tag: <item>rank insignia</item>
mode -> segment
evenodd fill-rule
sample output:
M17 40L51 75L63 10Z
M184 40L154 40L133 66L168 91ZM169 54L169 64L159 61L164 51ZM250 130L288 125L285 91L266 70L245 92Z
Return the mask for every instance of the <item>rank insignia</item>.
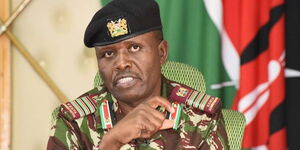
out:
M172 113L167 112L166 117L167 119L174 120L173 129L176 129L174 130L178 129L179 121L180 123L180 118L182 110L182 108L181 104L177 103L179 102L174 102L173 104L172 102L172 107L175 111Z
M180 87L176 93L177 96L185 97L188 93L188 90L185 88Z
M66 111L71 118L72 119L74 120L93 113L96 111L96 100L91 96L85 96L76 99L72 101L70 101L64 104L62 104L62 108Z
M113 127L113 122L112 111L111 113L112 109L111 104L108 100L104 99L100 105L99 111L100 111L101 124L103 129L109 129Z
M117 37L119 36L128 34L128 29L127 20L123 18L121 19L120 17L120 19L113 21L111 21L107 23L107 27L111 37Z
M211 96L202 92L191 89L180 87L182 86L176 86L172 91L170 97L173 101L175 101L186 104L188 106L190 106L206 112L212 114L214 114L219 108L221 104L220 99L217 97ZM184 89L184 92L182 92L183 90L181 89Z

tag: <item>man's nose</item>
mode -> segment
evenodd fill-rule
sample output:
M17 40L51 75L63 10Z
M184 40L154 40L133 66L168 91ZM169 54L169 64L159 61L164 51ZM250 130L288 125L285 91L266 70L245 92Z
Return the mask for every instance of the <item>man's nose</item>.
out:
M116 70L123 70L131 68L132 65L130 57L128 53L129 52L121 52L123 53L119 53L119 56L118 54L115 66Z

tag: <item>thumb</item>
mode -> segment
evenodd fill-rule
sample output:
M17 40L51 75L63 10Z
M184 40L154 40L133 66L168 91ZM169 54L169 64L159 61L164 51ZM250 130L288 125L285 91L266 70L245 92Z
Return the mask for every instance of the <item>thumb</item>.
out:
M160 130L169 129L169 128L173 128L174 122L174 120L165 119L161 127L160 126Z

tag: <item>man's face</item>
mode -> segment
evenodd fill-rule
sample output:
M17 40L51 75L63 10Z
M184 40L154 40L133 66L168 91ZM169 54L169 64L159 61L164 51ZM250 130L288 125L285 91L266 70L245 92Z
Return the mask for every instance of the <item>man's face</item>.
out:
M161 41L156 38L158 31L153 31L113 44L105 46L96 47L96 53L98 64L99 71L104 81L105 85L108 89L114 96L114 97L123 102L131 104L137 103L148 98L152 96L159 95L160 93L161 74L160 67L162 63L165 63L167 56L167 45L166 41Z

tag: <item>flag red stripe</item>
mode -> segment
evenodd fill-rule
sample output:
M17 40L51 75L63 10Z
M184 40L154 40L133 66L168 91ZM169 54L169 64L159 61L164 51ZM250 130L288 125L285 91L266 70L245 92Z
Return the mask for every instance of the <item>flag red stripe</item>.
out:
M283 3L282 0L242 0L244 1L238 0L223 0L223 8L224 24L226 31L238 52L240 54L254 37L259 29L269 20L269 10L273 7Z
M238 92L233 104L233 109L238 109L239 104L244 104L243 113L248 114L247 118L251 118L249 114L254 114L254 119L250 122L248 119L248 124L245 129L245 133L243 141L243 148L256 147L262 145L272 146L274 141L282 140L283 142L282 146L285 147L285 130L280 134L270 136L270 116L273 109L283 102L285 93L284 88L284 60L281 59L284 51L284 17L282 16L271 28L268 38L269 43L267 49L261 53L254 59L241 66L240 71L240 80ZM225 29L239 54L241 54L248 45L252 41L259 31L270 19L270 10L274 7L283 4L284 0L267 0L263 1L257 0L223 0L224 22ZM279 72L270 83L269 81L270 75L275 71L278 70ZM258 89L259 85L267 85L257 93L253 92L253 91ZM262 101L261 96L266 95L266 101ZM241 103L242 98L248 101L245 103ZM244 97L252 92L253 96ZM273 68L270 71L269 68ZM275 70L274 67L274 62L275 64Z
M284 128L271 135L270 138L270 144L268 146L269 149L272 150L285 150L287 146L286 138L282 138L285 137L286 137L286 129Z

